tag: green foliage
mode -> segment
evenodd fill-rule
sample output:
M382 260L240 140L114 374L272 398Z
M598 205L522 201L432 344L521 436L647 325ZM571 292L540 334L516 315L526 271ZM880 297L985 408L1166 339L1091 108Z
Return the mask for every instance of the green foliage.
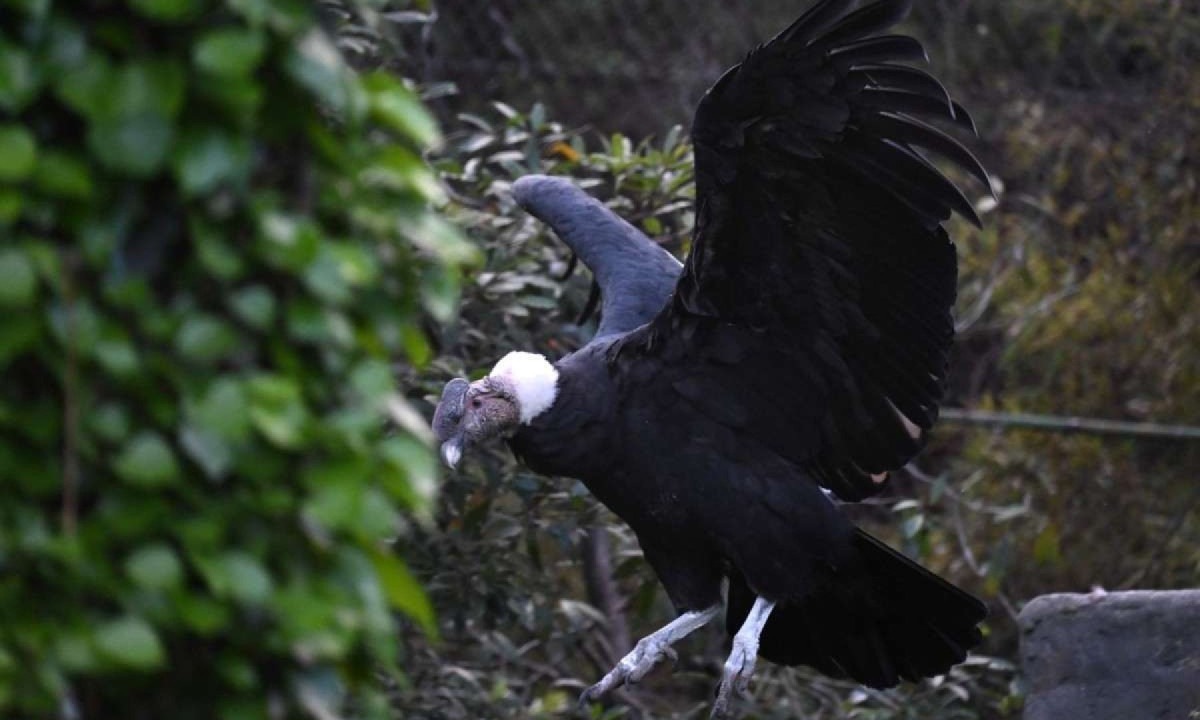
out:
M984 152L1006 188L984 231L961 244L960 352L954 363L953 403L968 407L1186 424L1200 424L1200 357L1192 349L1200 346L1194 298L1199 259L1194 239L1200 231L1196 169L1187 159L1200 149L1196 108L1200 82L1193 70L1200 58L1200 12L1180 6L1166 13L1136 2L1070 0L1062 4L982 2L969 9L925 6L919 18L930 27L965 27L975 38L951 37L934 49L959 76L947 82L970 93L986 144ZM950 532L930 540L974 549L970 559L988 589L1009 609L1044 591L1192 587L1200 564L1200 494L1194 480L1200 449L1194 442L1054 434L1032 431L940 430L922 465L932 472L919 497L935 515L948 518ZM1015 649L1014 627L997 623L997 640ZM971 83L987 67L992 81Z
M305 3L249 0L130 0L126 3L0 2L0 478L0 575L0 713L6 717L325 717L351 707L358 716L386 714L377 671L399 678L404 650L396 641L397 617L429 634L437 632L429 600L397 552L413 517L428 517L437 475L424 428L393 377L392 360L418 365L431 356L421 317L447 318L454 312L460 267L476 253L431 207L444 196L419 153L439 141L438 128L411 89L383 72L352 73Z

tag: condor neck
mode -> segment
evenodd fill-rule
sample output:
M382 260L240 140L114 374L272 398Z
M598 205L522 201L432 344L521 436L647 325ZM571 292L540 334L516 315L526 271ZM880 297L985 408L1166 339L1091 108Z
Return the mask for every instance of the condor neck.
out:
M585 479L590 475L604 472L613 462L613 438L614 396L603 354L590 346L559 361L555 366L558 371L558 391L553 404L519 429L508 443L520 460L536 472L547 475L561 475Z

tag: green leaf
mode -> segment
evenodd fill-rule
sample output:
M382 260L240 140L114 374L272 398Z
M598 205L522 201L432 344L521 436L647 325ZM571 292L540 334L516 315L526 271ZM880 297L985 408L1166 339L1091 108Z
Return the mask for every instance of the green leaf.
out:
M326 243L321 247L315 260L305 268L304 275L305 284L312 293L325 302L335 305L343 305L351 301L353 297L339 262Z
M124 445L114 461L114 468L118 475L134 484L148 486L162 486L174 481L178 476L179 469L174 454L164 439L154 431L144 430L137 434Z
M387 551L376 551L371 556L372 562L378 575L388 601L391 606L403 612L419 623L426 634L432 637L437 637L437 625L432 606L425 592L400 558Z
M64 198L77 199L87 199L93 191L92 178L87 164L75 156L65 153L51 150L46 152L40 153L34 178L34 184L43 193Z
M109 104L109 93L113 80L113 67L107 57L92 52L59 77L55 85L55 91L64 104L89 119L100 119L106 114Z
M0 42L0 109L14 114L25 108L36 95L41 83L41 78L37 66L28 52L4 42Z
M368 75L363 78L363 83L368 93L370 114L375 120L399 133L416 144L425 147L438 146L443 141L436 120L425 108L416 95L399 81L387 73L379 72Z
M86 672L97 670L97 655L92 638L92 633L89 627L84 632L73 628L60 630L54 645L53 654L58 662L69 670Z
M126 338L112 338L100 341L91 348L91 353L105 370L116 377L126 377L138 370L139 364L138 356L133 346Z
M424 273L420 287L422 304L434 318L442 322L449 322L454 316L458 306L458 301L461 293L459 283L458 275L451 269L443 267L431 267Z
M258 223L262 254L273 264L279 265L291 270L300 270L312 263L319 253L323 240L315 227L309 222L302 218L282 212L267 211L259 214Z
M87 137L89 148L103 165L114 171L136 177L149 176L161 168L170 151L175 131L165 116L148 113L132 117L102 120L91 123Z
M250 150L246 141L232 138L225 133L211 129L204 132L186 136L177 146L174 157L174 168L181 187L186 195L199 195L207 192L224 182L235 182L245 177L249 170Z
M130 423L128 411L123 407L114 403L105 403L88 414L88 427L99 436L111 442L118 442L126 437L129 431Z
M179 586L183 578L183 568L178 556L169 546L161 543L154 543L143 547L134 552L126 561L125 570L132 580L140 586L149 589L171 589Z
M68 70L79 66L87 61L88 46L86 33L75 23L66 21L50 22L45 38L45 44L42 49L43 54L40 59L44 64L44 72L47 77L56 77Z
M206 33L193 47L192 59L196 66L205 71L218 76L244 76L253 72L260 65L266 46L264 36L259 32L241 28L227 28Z
M0 185L0 226L10 225L18 219L24 206L24 195L16 189Z
M35 269L28 255L18 247L0 248L0 307L18 308L30 305L35 300L37 289L37 279Z
M267 571L257 559L247 553L240 551L231 551L214 559L198 562L202 574L215 595L230 598L248 604L262 604L270 599L273 584Z
M22 180L31 174L35 167L37 156L37 144L32 134L24 127L20 125L0 125L0 182Z
M209 364L221 359L236 345L237 337L233 330L223 321L209 315L192 315L184 320L175 337L175 347L182 356L192 361Z
M242 383L230 377L218 377L211 382L200 396L194 400L185 403L185 414L188 420L199 428L233 441L239 441L248 437L250 432L249 401L244 387Z
M285 68L293 79L332 110L342 114L348 120L354 120L362 116L366 100L363 96L357 78L346 65L341 55L326 34L314 28L297 42L285 61Z
M226 4L234 11L239 13L253 26L268 24L278 33L290 36L307 26L310 22L311 3L294 0L226 0Z
M445 201L445 190L427 164L411 150L400 146L391 146L373 155L370 162L363 165L358 180L366 187L382 187L394 192L405 192L416 191L425 202L437 205Z
M151 19L166 22L176 22L185 20L198 16L204 5L203 0L129 0L129 4L142 15Z
M394 381L389 364L381 360L370 359L360 362L350 372L350 385L363 399L377 403L383 403L394 388Z
M102 658L117 666L143 671L154 669L162 665L165 659L165 654L161 643L153 628L141 618L129 616L124 618L104 623L97 628L93 637L96 649Z
M197 213L189 218L189 231L194 240L197 257L204 269L223 280L235 279L244 272L246 264L243 254L233 247L217 226L210 224Z
M129 118L148 114L174 119L182 108L186 85L186 78L183 66L174 60L150 60L130 63L121 67L109 77L108 95L104 100L105 115L110 119Z
M340 478L334 482L323 484L316 488L304 503L302 511L306 519L320 523L327 528L336 530L353 528L361 513L363 490L360 482L344 478Z
M423 214L419 217L404 224L402 230L415 246L436 258L444 265L469 265L480 262L480 254L478 248L466 239L456 226L432 214Z
M230 621L230 612L225 605L208 597L197 594L183 594L176 599L179 616L188 628L202 636L209 636L226 627Z
M304 439L309 418L299 388L292 380L280 376L260 375L250 381L250 418L255 428L274 444L287 448L298 446Z
M216 433L186 424L180 431L179 442L185 453L195 461L210 479L220 479L227 474L233 463L233 450L225 439Z
M233 311L242 321L259 330L264 330L274 321L276 305L274 295L265 287L261 285L253 285L234 292L230 300Z

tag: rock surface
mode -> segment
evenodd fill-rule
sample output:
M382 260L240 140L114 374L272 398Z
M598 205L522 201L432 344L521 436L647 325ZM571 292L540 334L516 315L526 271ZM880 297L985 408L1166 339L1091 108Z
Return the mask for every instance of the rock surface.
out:
M1022 666L1029 687L1024 720L1200 720L1200 590L1045 595L1032 600L1020 613Z

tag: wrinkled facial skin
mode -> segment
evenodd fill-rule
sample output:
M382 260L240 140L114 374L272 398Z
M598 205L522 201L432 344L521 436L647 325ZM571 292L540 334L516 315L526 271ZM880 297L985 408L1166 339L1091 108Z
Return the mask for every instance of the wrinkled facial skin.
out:
M433 429L441 445L441 457L446 464L453 469L459 463L466 448L494 437L506 437L515 432L519 424L519 408L510 388L503 383L486 377L474 383L468 383L465 379L457 378L447 383L434 416Z

